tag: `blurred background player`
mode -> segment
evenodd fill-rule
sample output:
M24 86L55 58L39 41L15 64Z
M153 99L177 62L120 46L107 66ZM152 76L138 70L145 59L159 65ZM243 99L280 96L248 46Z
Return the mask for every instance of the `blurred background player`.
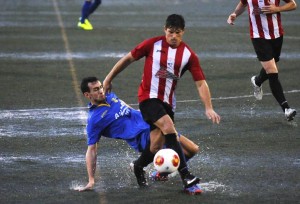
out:
M82 7L81 13L81 17L79 18L78 27L83 29L84 30L93 30L93 27L89 20L89 16L96 10L101 3L103 1L99 0L93 0L95 1L89 0L85 0L85 1Z
M291 108L290 107L284 95L282 87L278 77L278 73L277 62L279 61L283 40L283 30L280 12L295 10L297 6L294 0L282 0L286 3L284 5L280 5L280 0L263 1L253 0L240 0L233 13L229 15L227 23L234 26L234 22L238 16L242 14L248 6L248 11L250 27L250 35L257 57L261 63L262 67L263 67L258 75L251 78L251 82L254 88L254 95L257 100L261 100L263 96L262 85L264 81L269 80L269 85L273 95L281 107L288 121L293 120L296 114L296 110Z

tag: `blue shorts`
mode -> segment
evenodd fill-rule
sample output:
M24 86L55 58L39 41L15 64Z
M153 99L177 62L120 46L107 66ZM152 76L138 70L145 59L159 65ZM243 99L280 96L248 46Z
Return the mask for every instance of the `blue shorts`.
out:
M135 137L135 139L129 140L127 140L127 143L134 149L139 152L141 152L146 148L149 143L150 145L150 132L145 132L141 133L138 137ZM181 136L179 132L178 135L179 138ZM166 148L165 144L163 147L164 148Z
M127 143L134 149L139 152L141 152L146 148L149 143L150 145L150 131L151 130L142 132L136 137L130 140L126 140Z

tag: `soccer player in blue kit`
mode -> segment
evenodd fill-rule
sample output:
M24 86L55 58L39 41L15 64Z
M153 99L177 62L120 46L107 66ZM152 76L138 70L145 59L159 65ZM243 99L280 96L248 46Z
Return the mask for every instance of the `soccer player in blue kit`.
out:
M80 191L91 190L94 186L97 155L97 144L102 136L115 139L120 139L124 140L134 149L139 152L142 152L149 144L151 152L155 153L164 146L164 137L159 137L160 131L152 131L150 135L150 125L144 121L141 112L130 107L124 102L117 97L117 95L112 92L104 95L103 87L99 80L95 77L87 77L82 80L81 85L81 90L85 97L90 100L89 107L89 112L87 122L87 142L88 148L86 154L86 163L89 181L85 187L78 189ZM182 145L183 151L187 159L193 157L199 150L197 145L182 135L181 135L179 139ZM200 186L194 186L191 190L193 194L200 194L202 191ZM155 138L156 142L152 146L150 141Z

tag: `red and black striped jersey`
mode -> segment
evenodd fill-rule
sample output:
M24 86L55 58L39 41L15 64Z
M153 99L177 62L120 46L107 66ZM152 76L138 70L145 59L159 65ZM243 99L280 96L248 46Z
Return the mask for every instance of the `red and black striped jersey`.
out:
M194 81L205 80L205 77L201 67L197 56L192 49L183 42L176 48L170 47L166 40L165 36L158 36L144 41L135 47L131 52L132 56L137 60L143 57L145 57L144 71L138 93L139 103L150 98L157 98L169 104L174 108L176 103L175 94L176 85L181 76L188 70L190 71L193 77Z
M269 5L269 1L277 6L279 6L280 2L280 0L241 0L241 3L245 5L248 4L249 21L250 25L250 37L253 38L274 39L278 38L284 34L283 28L281 22L281 15L280 13L268 14L263 14L261 11L261 7Z

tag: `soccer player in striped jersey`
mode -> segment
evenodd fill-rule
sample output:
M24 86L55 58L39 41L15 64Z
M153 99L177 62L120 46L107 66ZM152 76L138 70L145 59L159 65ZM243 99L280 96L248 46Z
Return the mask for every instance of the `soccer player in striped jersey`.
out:
M177 139L177 133L174 123L174 114L176 103L175 91L178 82L183 74L187 71L191 73L196 85L199 95L202 100L205 107L206 117L216 123L220 123L220 116L214 110L212 104L210 91L196 53L182 40L185 30L185 22L183 16L176 14L172 14L167 17L164 28L165 35L151 38L142 42L117 62L105 79L103 83L105 92L110 91L112 81L118 74L133 62L145 57L144 70L141 83L138 92L139 108L143 116L144 120L150 124L152 130L157 130L161 131L165 138L165 143L167 147L176 151L180 158L180 165L178 169L183 182L185 191L192 193L200 179L190 173L185 162L181 146ZM143 168L152 162L153 155L149 149L145 149L139 158L134 163L135 174L141 187L147 183L143 178Z
M228 24L233 25L237 17L243 13L248 6L248 10L250 29L250 35L257 57L261 63L262 67L259 74L251 78L251 82L254 88L254 95L257 100L261 100L263 95L262 84L267 80L269 80L269 85L273 95L281 107L288 121L293 120L296 114L296 110L291 108L290 107L284 95L282 86L279 80L277 62L279 61L283 40L284 31L282 25L280 12L284 12L294 10L297 6L294 0L282 0L286 3L280 6L280 0L240 0L233 13L229 15L227 20Z
M123 101L117 97L117 95L112 92L104 95L104 93L102 85L97 77L85 77L81 83L81 90L85 97L90 100L89 107L89 112L87 122L87 144L88 146L86 154L86 163L89 181L87 185L76 190L83 191L90 190L94 187L95 179L94 173L95 174L97 158L97 145L99 142L101 137L105 137L115 139L120 139L125 141L134 149L139 152L140 152L147 148L154 154L163 147L165 143L160 131L150 131L150 125L144 121L140 112L130 107ZM185 158L190 159L199 151L199 147L189 139L182 135L180 135L179 140L182 145L185 156ZM155 174L154 180L166 180L166 177ZM194 189L194 193L201 193L202 191L200 187ZM156 142L152 142L154 139Z

